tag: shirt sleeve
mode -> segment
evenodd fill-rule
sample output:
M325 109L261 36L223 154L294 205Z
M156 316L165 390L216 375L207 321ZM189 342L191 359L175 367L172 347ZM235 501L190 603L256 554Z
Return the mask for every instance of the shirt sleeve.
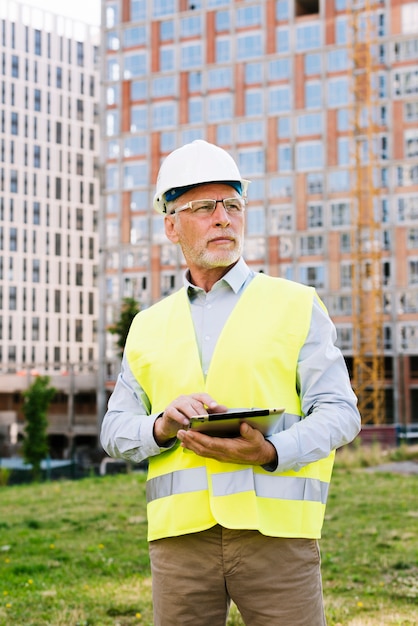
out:
M284 471L288 469L297 470L310 463L326 457L335 449L352 441L360 431L361 421L357 406L357 399L352 389L346 365L342 354L335 344L337 336L335 326L316 296L313 305L310 329L299 356L297 371L297 382L304 418L287 430L273 435L267 439L275 446L278 456L277 470Z
M167 447L159 447L154 438L153 433L154 423L159 414L148 414L150 404L145 392L133 375L125 356L122 358L121 370L108 404L108 409L103 419L100 437L103 448L110 456L127 460L138 463L167 449Z

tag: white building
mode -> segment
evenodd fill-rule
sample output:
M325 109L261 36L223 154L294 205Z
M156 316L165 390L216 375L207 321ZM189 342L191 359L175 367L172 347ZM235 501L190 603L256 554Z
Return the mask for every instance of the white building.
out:
M25 388L34 371L51 376L53 384L65 393L56 403L61 405L63 432L69 419L73 426L77 419L77 391L83 391L83 406L95 404L95 386L86 368L93 372L97 364L98 289L97 284L99 179L98 163L99 143L99 88L98 59L99 29L8 0L1 0L0 5L0 284L0 411L11 410L19 411L19 395L15 393ZM67 408L67 390L75 394Z

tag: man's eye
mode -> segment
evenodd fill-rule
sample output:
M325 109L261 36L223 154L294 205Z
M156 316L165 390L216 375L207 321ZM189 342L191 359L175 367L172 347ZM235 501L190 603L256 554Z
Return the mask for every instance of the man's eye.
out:
M211 204L200 204L192 208L195 213L205 214L206 213L212 213L213 211L213 205Z
M242 207L240 203L239 202L235 202L231 201L233 202L228 202L226 205L226 209L230 212L240 212L242 209Z

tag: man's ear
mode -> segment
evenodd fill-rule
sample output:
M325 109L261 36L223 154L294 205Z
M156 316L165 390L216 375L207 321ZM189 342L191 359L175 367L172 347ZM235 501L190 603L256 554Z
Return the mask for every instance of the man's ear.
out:
M165 233L167 237L172 243L176 244L179 242L179 238L176 227L176 221L174 217L167 215L164 219L164 223Z

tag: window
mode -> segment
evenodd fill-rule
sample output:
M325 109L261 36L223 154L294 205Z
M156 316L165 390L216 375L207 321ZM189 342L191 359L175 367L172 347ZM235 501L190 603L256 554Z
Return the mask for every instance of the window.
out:
M268 76L270 81L285 79L290 76L290 57L285 57L283 58L279 58L269 62L268 65Z
M171 46L162 46L160 49L160 71L170 71L174 70L175 66L175 49Z
M220 122L225 120L230 121L233 116L233 102L232 97L229 93L224 95L212 95L208 96L207 102L208 106L208 119L209 123Z
M300 281L304 284L312 286L318 289L325 287L325 270L323 266L300 266Z
M203 123L203 111L204 113L203 104L203 98L191 98L188 100L189 118L189 123L193 124L194 123Z
M418 131L414 130L410 130L405 132L405 156L409 158L418 157Z
M194 16L182 18L180 21L180 36L183 38L200 35L202 32L202 23L201 16Z
M147 41L147 37L146 30L145 26L136 26L134 27L126 28L123 33L124 41L124 47L127 48L136 46L145 45Z
M296 149L296 166L299 171L304 171L312 169L319 169L323 167L324 163L324 158L323 143L319 141L313 141L309 142L302 142L297 144Z
M322 70L322 56L318 53L305 54L304 67L306 76L320 74Z
M245 116L263 115L263 92L260 90L247 90L245 93Z
M307 81L305 84L305 108L308 109L317 108L321 108L322 104L322 87L320 81Z
M34 32L34 49L35 55L40 56L42 53L42 34L40 30L35 29Z
M146 106L131 106L131 123L130 128L131 132L143 131L147 130L148 126L148 110Z
M332 108L339 107L343 106L348 104L349 100L349 88L348 79L345 77L341 77L328 80L328 106Z
M238 159L239 167L240 171L248 172L249 175L260 174L264 173L265 169L265 164L264 151L260 149L255 149L253 150L246 150L238 153Z
M239 35L237 39L237 60L243 60L259 57L263 55L263 41L261 33L250 33L243 35Z
M14 135L18 135L18 119L19 121L18 113L14 112L11 112L11 134Z
M251 63L245 63L245 83L248 84L260 83L263 79L263 64L256 62ZM232 80L230 80L229 85L232 85Z
M264 134L264 121L251 121L249 122L243 122L238 125L238 139L240 143L245 143L257 141L262 141Z
M296 130L296 134L299 136L317 134L323 133L323 118L321 113L311 113L309 114L299 115L297 118Z
M11 71L12 77L17 78L19 77L19 57L16 55L12 55L11 62Z
M321 47L321 28L319 22L315 22L313 23L309 23L298 25L296 29L296 50L299 52Z
M307 209L307 223L309 228L322 228L324 225L323 204L314 203L309 203Z
M293 229L293 216L294 212L290 206L282 206L278 207L270 207L269 226L269 231L272 235L289 232ZM282 256L288 256L288 254L282 254Z
M350 206L349 202L332 202L331 205L331 226L336 227L350 225L351 221L350 210Z
M161 103L155 103L152 107L152 128L156 130L176 126L177 124L177 104L174 102L163 102Z
M344 166L349 165L350 159L350 143L348 138L344 137L337 139L338 164L339 165Z
M123 166L123 189L130 189L134 187L143 186L147 184L148 176L148 165L147 161L137 161L130 163Z
M143 53L127 54L124 58L124 79L130 79L135 77L142 76L146 75L147 71L147 55L144 51Z
M276 48L278 53L285 53L289 52L290 48L290 44L289 29L281 27L277 29L276 34Z
M233 84L233 76L232 69L229 67L225 68L210 69L208 72L208 85L209 89L215 89L230 88ZM199 73L200 80L199 83L199 92L201 89L201 74ZM251 65L252 64L248 64L247 67Z
M418 285L418 260L414 259L410 259L409 261L408 259L408 284L411 285Z
M342 49L338 49L328 52L327 58L328 72L336 72L346 70L348 67L348 52L346 48Z
M180 49L181 67L183 69L187 69L191 68L200 67L203 62L203 58L202 45L200 42L194 43L190 43L182 44Z
M269 114L281 113L290 111L292 106L291 99L291 91L289 85L277 86L279 87L270 88L268 94L268 100Z
M315 255L324 253L324 239L322 235L308 235L300 237L300 255L303 256Z
M283 172L284 171L288 171L292 170L292 150L291 146L287 144L283 144L278 146L278 167L279 171Z
M231 58L231 43L229 38L223 37L218 37L216 40L216 48L215 52L216 62L219 63L229 62Z
M261 25L262 19L261 6L258 5L254 6L250 6L237 9L236 15L237 23L238 28L244 27Z

